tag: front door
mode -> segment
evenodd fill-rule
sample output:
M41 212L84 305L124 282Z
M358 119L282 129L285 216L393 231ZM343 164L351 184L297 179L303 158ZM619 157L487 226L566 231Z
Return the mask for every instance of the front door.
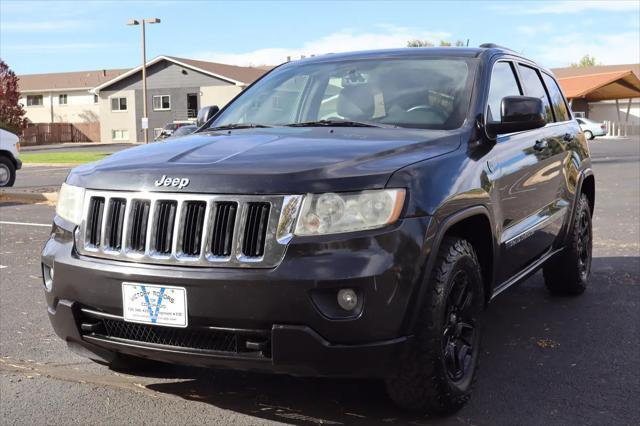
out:
M488 155L488 162L497 191L497 223L500 228L500 249L503 262L496 280L500 283L506 281L545 253L552 244L562 222L555 200L561 165L554 160L555 145L550 139L549 128L544 128L498 136L494 147ZM530 76L527 72L515 71L521 66L508 61L495 63L492 72L487 112L487 120L500 121L500 104L503 97L517 95L538 96L531 86ZM544 86L540 86L545 97ZM550 118L552 123L554 117L551 113Z
M198 109L198 94L196 93L191 93L187 94L187 118L192 119L190 118L195 118L197 117Z

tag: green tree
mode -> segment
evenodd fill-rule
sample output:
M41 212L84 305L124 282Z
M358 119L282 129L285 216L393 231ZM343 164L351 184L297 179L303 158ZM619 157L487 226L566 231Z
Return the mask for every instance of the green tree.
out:
M18 88L18 78L5 62L0 57L0 127L14 133L20 133L26 126L25 111L20 103L18 103L20 95Z
M592 66L601 65L602 64L597 62L595 57L588 54L587 54L582 57L578 63L573 63L572 62L571 67L588 67Z
M407 42L407 47L434 47L435 45L434 43L427 40L414 39ZM458 40L454 43L444 40L439 41L439 46L444 47L448 47L452 46L461 47L465 46L465 44L462 40Z
M407 42L407 47L433 47L434 45L433 43L427 40L423 40L415 39Z

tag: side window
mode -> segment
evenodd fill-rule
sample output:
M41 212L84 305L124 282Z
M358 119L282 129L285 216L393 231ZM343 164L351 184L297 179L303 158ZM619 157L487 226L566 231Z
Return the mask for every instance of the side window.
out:
M551 99L553 110L555 114L557 121L567 121L570 119L570 115L564 99L560 90L555 80L550 76L542 72L543 79L546 86Z
M504 97L509 96L520 96L521 92L516 79L512 65L508 62L498 62L494 64L491 76L490 86L488 98L488 102L487 121L492 122L497 122L501 121L501 102Z
M541 99L543 103L547 122L552 122L554 121L552 109L551 105L543 84L537 71L533 68L519 64L519 70L524 91L526 96L537 97Z

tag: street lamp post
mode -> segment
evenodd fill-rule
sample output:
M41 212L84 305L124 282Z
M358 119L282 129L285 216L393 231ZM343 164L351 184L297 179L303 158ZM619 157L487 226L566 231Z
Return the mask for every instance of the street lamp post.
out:
M143 118L142 118L144 138L144 143L148 144L148 127L147 104L146 68L146 48L145 27L145 23L152 24L161 23L160 19L156 18L147 18L139 21L134 19L127 21L127 25L140 25L141 27L142 60L142 76L143 98Z

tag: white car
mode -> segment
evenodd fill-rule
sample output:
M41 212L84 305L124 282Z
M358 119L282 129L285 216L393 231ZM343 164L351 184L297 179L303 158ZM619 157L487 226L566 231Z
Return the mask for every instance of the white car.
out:
M583 117L576 118L587 140L591 140L598 136L604 136L607 134L606 125Z
M3 129L0 129L0 187L9 187L13 185L16 177L16 171L22 167L22 163L18 157L20 147L19 138L14 134Z

